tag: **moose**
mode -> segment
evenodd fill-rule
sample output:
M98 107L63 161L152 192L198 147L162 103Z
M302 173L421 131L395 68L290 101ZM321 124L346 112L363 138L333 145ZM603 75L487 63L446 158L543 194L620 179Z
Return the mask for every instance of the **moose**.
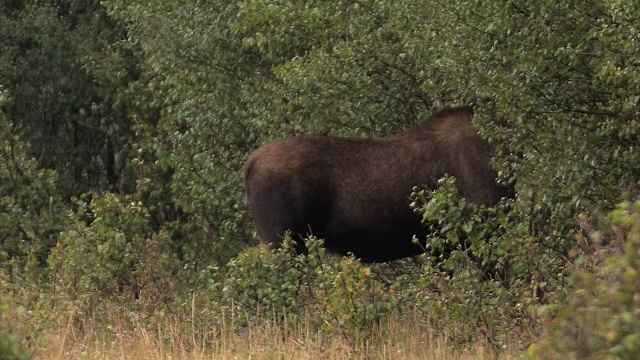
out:
M394 136L373 138L357 138L322 136L296 136L261 146L250 155L245 167L245 188L249 211L256 227L259 239L272 249L280 247L287 231L295 242L293 249L298 253L305 253L304 239L310 235L324 239L324 246L328 251L342 255L351 253L365 263L383 262L423 253L423 247L412 242L414 234L418 239L426 238L426 229L409 205L409 196L416 185L435 190L439 178L447 174L456 177L460 195L473 203L491 205L513 194L510 186L498 183L496 173L489 164L496 149L479 136L471 124L473 112L471 107L443 109L414 128Z

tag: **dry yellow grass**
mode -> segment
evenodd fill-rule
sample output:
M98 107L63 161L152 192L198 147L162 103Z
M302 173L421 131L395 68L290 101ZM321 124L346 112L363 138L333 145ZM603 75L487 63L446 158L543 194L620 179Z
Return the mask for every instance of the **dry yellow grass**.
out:
M81 335L69 324L64 327L48 333L47 339L35 352L36 357L45 360L80 359L156 359L187 360L222 359L310 359L332 360L337 359L405 359L438 360L493 359L494 355L481 342L463 351L454 351L446 336L437 335L414 319L392 320L385 326L386 330L377 332L365 342L351 344L343 336L312 333L308 324L301 324L299 329L286 329L268 324L252 327L241 333L222 327L209 336L214 339L205 345L194 331L186 331L176 322L160 326L153 330L133 325L125 326L117 323L108 329L104 326L87 326ZM501 355L502 359L515 359L517 351L508 349Z

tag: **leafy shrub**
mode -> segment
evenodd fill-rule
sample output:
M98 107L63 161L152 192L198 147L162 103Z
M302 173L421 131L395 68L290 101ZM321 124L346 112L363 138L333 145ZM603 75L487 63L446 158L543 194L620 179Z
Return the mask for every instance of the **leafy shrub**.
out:
M536 358L544 359L551 358L593 359L608 358L636 359L640 353L640 201L620 203L609 215L610 226L602 232L594 233L591 240L597 241L602 235L613 237L613 242L600 250L609 254L605 256L602 263L593 272L586 267L577 268L573 274L573 288L566 306L551 323L548 333L540 342L531 346L529 352Z
M307 239L308 254L300 256L291 253L291 239L285 240L285 246L271 253L259 248L253 248L241 254L229 263L229 269L224 286L224 295L227 300L239 305L235 308L245 315L238 319L272 320L278 323L299 323L310 322L314 331L337 332L352 341L366 337L378 322L388 316L396 308L397 300L395 296L372 272L370 268L363 266L355 259L351 257L335 258L326 256L320 240L313 238Z
M26 150L28 146L21 141L20 132L2 111L3 106L11 104L8 94L0 89L0 240L0 268L9 271L16 283L21 276L26 275L38 277L42 275L41 271L46 263L46 259L50 250L56 243L58 234L65 223L61 200L57 193L57 175L54 171L38 169L36 160L28 156Z
M0 358L4 360L24 360L29 359L28 353L23 349L21 340L19 336L10 333L0 328Z
M505 199L495 206L487 207L470 203L458 195L455 177L446 177L440 180L441 187L434 191L416 189L412 196L414 211L423 216L423 221L430 231L425 243L427 254L423 255L424 263L418 270L419 276L401 276L393 288L406 297L439 329L455 329L457 341L474 341L484 337L497 349L513 335L515 330L524 337L535 328L536 322L532 315L534 306L541 303L555 303L561 295L568 263L563 253L551 239L541 235L535 237L528 233L528 224L519 220L528 216L517 201ZM421 242L425 239L415 239Z
M109 193L97 196L85 197L85 201L79 201L78 208L73 214L73 222L60 236L60 240L49 259L52 270L52 278L57 294L69 300L83 300L87 302L87 309L106 299L116 300L120 298L140 299L152 303L163 303L172 297L172 290L176 286L174 274L178 264L171 251L170 240L165 231L152 232L149 223L148 212L135 195L120 196Z

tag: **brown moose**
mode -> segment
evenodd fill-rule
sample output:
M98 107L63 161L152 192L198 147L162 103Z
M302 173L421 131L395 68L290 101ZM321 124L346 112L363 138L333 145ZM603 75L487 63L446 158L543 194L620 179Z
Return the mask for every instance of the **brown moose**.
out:
M503 197L511 195L511 189L496 182L497 175L489 163L495 149L480 137L471 125L472 108L454 108L441 111L413 129L395 136L378 138L350 138L323 136L296 136L262 146L252 153L245 167L245 187L250 213L255 223L260 241L272 248L279 247L286 232L290 231L296 243L295 250L299 253L305 253L304 238L311 234L324 239L324 245L329 251L340 254L352 253L365 262L382 262L422 253L422 247L412 242L412 237L425 238L425 228L409 206L409 196L414 186L435 187L438 179L447 174L457 177L460 195L474 203L492 205Z

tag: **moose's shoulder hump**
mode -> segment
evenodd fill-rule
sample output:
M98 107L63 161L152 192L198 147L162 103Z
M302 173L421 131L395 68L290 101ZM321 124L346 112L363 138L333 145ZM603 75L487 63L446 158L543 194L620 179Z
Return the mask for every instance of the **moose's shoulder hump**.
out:
M471 125L471 119L473 115L473 109L470 107L460 107L458 108L452 108L441 110L435 113L425 121L419 124L414 128L407 130L404 134L422 136L424 135L433 136L433 132L438 133L467 132L473 129Z

